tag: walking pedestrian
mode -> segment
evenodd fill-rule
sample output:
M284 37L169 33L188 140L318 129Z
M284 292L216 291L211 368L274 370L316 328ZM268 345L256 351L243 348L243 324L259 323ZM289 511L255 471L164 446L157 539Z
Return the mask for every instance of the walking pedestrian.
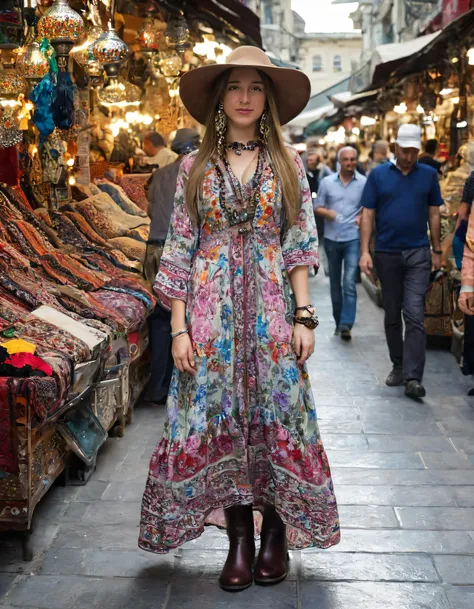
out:
M142 165L163 167L173 163L176 159L178 155L168 148L162 135L156 132L149 132L144 136L142 145L144 154L146 156L140 156L140 162Z
M440 228L440 216L439 207L443 204L436 170L417 161L421 143L421 130L417 125L405 124L400 127L396 144L396 162L388 162L373 170L369 177L362 197L363 211L361 226L361 270L367 274L371 274L373 263L369 250L374 221L376 225L375 258L376 271L381 283L385 314L385 331L393 368L386 380L386 385L393 386L405 384L405 395L418 400L426 395L422 380L425 362L426 336L424 325L424 302L432 268L439 269L441 265ZM427 232L429 223L433 254L432 256ZM405 324L405 340L403 340L402 311Z
M173 206L179 169L184 156L198 148L200 139L196 129L178 129L170 149L178 155L176 161L162 168L157 169L152 176L148 192L148 213L151 219L149 238L147 244L144 268L145 277L152 286L155 280L169 227ZM153 372L146 394L146 399L151 402L162 404L166 401L173 367L173 360L171 352L171 313L158 302L148 320L149 335L152 359L151 363Z
M306 174L311 192L313 204L313 209L315 209L317 195L320 183L326 177L333 173L325 164L321 162L321 156L319 150L313 147L308 149L306 160ZM321 216L316 216L316 224L320 249L319 254L320 258L320 262L323 267L326 275L327 273L327 259L324 250L322 246L324 237L324 220ZM317 274L319 266L315 265L309 269L310 277Z
M155 286L160 299L171 307L174 368L167 405L168 416L163 437L153 454L143 499L139 547L161 554L201 535L206 524L226 525L230 543L228 556L219 581L224 590L242 590L253 583L274 584L286 578L288 567L287 548L328 547L339 542L339 519L327 457L321 442L314 403L305 364L314 350L314 328L319 324L308 295L308 267L317 262L317 237L310 192L302 162L297 152L285 146L280 128L305 108L311 91L308 78L300 71L273 66L268 56L258 48L242 46L230 54L226 64L207 65L184 74L179 88L184 107L207 128L199 152L186 157L180 166L174 211ZM263 514L260 551L253 571L255 551L253 509Z
M351 340L356 315L357 297L356 286L360 253L359 227L362 210L361 198L367 179L356 171L357 153L353 147L347 146L338 151L338 161L340 165L340 171L322 180L315 203L315 214L324 219L324 247L328 260L331 296L336 332L344 340Z
M438 152L439 146L438 140L434 139L430 139L426 141L424 148L424 152L419 156L419 163L426 164L432 167L436 170L438 174L442 174L442 170L443 164L435 158Z

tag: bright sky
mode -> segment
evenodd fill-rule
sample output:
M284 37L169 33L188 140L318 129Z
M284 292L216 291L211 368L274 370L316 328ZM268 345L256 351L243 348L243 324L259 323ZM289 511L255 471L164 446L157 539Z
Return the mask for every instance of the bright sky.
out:
M332 5L331 0L292 0L292 9L296 11L306 22L306 32L348 32L353 31L353 22L348 18L349 14L357 8L358 3L354 2L349 4L337 5Z

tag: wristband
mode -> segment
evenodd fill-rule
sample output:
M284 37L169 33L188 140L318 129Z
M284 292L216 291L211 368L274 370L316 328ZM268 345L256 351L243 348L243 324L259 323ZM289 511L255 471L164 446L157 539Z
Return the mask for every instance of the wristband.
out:
M184 329L170 334L172 339L173 339L181 335L188 334L188 329L186 328Z

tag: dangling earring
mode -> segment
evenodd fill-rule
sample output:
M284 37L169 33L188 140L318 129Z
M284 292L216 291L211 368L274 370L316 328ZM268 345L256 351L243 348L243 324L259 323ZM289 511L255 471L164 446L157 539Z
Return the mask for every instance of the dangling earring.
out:
M223 157L225 153L226 135L227 121L227 117L224 111L224 106L222 101L219 102L217 112L215 116L215 124L217 136L217 147L219 156Z
M266 147L268 143L268 139L270 131L270 127L268 123L268 119L266 111L264 111L262 115L260 120L259 129L261 137L261 140Z

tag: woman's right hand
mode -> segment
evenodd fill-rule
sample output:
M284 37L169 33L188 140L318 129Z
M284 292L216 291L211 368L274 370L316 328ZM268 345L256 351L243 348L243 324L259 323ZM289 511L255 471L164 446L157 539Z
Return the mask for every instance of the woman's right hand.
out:
M459 295L458 303L460 310L466 315L470 316L474 315L474 292L464 292Z
M182 334L172 339L172 354L175 364L179 371L183 372L184 371L194 376L196 374L196 370L191 339L189 334Z

